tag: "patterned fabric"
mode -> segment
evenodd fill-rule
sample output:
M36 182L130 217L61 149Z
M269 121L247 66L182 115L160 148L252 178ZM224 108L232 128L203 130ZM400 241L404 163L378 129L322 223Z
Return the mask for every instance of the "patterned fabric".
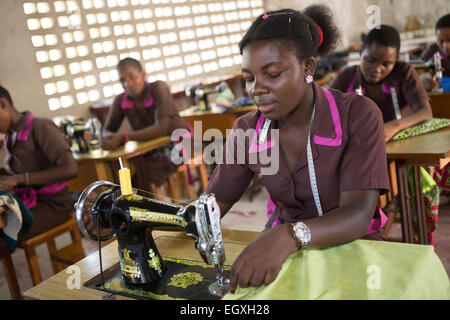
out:
M439 188L433 178L425 168L421 167L420 169L422 185L422 194L424 199L426 226L426 235L428 243L434 246L435 245L434 238L434 231L436 230L438 221L439 195ZM415 191L413 183L413 177L412 168L408 168L408 184L411 197L410 202L410 206L412 213L413 235L413 239L414 243L419 243L418 230L418 218L415 203Z
M405 139L423 134L437 130L445 127L450 125L450 119L432 118L434 119L429 120L417 125L402 130L395 135L392 140L395 141Z
M432 175L434 180L440 188L448 190L450 190L450 163L443 167L445 168L439 169L435 167L430 167L428 168L428 172Z

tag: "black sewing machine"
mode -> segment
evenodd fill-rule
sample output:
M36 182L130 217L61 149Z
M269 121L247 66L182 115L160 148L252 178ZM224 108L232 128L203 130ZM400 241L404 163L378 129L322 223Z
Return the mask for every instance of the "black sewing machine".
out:
M169 204L144 197L136 194L136 190L131 191L131 184L123 189L122 177L121 186L105 181L94 182L84 190L75 206L78 225L84 236L96 241L106 241L117 236L120 261L120 271L118 270L115 284L111 281L105 284L96 284L106 291L122 294L121 292L134 297L158 299L177 295L186 298L212 299L223 296L229 289L228 280L225 276L228 271L224 269L225 254L220 226L220 210L213 195L207 193L185 206ZM197 250L205 263L189 261L175 261L161 256L152 237L152 230L184 231L193 241ZM170 286L174 282L183 280L182 285ZM118 283L119 273L122 281Z
M98 146L98 140L101 135L100 130L101 124L97 118L90 118L87 122L83 122L76 120L71 120L66 122L62 124L62 130L64 134L72 143L71 149L74 152L82 154L84 153L88 153L90 149L90 145L93 146L95 145ZM90 133L91 138L88 142L85 137L86 132Z
M189 99L190 105L198 105L200 110L207 111L212 110L209 101L209 95L216 93L220 93L228 87L226 82L222 82L214 87L210 87L202 85L201 83L198 85L187 86L185 89L185 94Z

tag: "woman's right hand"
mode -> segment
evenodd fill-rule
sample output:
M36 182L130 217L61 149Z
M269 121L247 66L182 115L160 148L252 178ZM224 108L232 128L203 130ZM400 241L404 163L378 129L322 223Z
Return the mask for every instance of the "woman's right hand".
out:
M119 147L124 141L124 135L119 133L115 133L102 139L101 142L101 147L106 150L113 150Z
M18 175L10 176L8 175L4 175L6 176L0 176L0 190L3 191L10 191L16 186L20 183L22 183L23 178L22 177Z

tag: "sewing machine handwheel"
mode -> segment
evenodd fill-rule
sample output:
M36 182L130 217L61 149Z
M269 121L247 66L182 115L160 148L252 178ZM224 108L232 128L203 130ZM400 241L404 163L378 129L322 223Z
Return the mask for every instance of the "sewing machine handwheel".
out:
M88 238L95 241L105 241L109 240L115 236L115 233L111 227L99 213L97 209L99 200L105 193L114 189L115 187L117 190L121 187L108 181L96 181L87 187L80 196L75 206L76 219L80 230L83 235ZM100 225L100 235L99 232L99 223Z

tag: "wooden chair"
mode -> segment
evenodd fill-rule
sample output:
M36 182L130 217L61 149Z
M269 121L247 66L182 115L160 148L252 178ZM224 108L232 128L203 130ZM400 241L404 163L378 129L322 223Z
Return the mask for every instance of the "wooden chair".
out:
M52 262L55 266L57 272L63 271L63 270L81 260L86 257L86 253L81 241L77 241L73 243L54 252L50 253L50 258Z
M8 286L10 292L11 298L15 300L22 299L22 295L20 289L17 278L13 262L12 261L11 255L6 255L8 256L3 257L2 262ZM5 226L5 222L1 214L7 210L3 207L0 207L0 229Z
M395 199L398 194L397 178L396 173L395 161L391 160L388 163L388 171L390 186L390 192L385 195L379 197L379 203L381 208L386 208L389 203L390 202ZM400 222L400 218L397 216L397 212L393 211L389 211L385 212L389 220L385 224L383 231L383 237L388 238L390 230L395 222Z
M24 241L18 242L17 247L22 248L25 252L27 263L31 274L32 280L34 286L42 282L42 276L41 276L38 258L36 252L36 247L46 242L50 256L57 252L55 238L63 233L70 232L73 243L81 243L81 235L78 229L77 223L74 217L72 215L68 220L57 226L49 230ZM52 259L52 268L55 273L59 271L58 265Z
M182 198L187 198L190 200L194 199L199 195L195 193L194 186L189 184L188 171L188 166L185 164L181 164L177 169L177 171L170 175L167 181L164 185L167 194L175 204ZM194 157L189 164L189 168L191 171L196 170L197 175L200 185L199 194L205 192L208 182L208 178L206 168L202 160L198 158L196 162ZM153 190L155 191L156 199L162 201L164 197L162 187L163 186L159 187L152 185Z

